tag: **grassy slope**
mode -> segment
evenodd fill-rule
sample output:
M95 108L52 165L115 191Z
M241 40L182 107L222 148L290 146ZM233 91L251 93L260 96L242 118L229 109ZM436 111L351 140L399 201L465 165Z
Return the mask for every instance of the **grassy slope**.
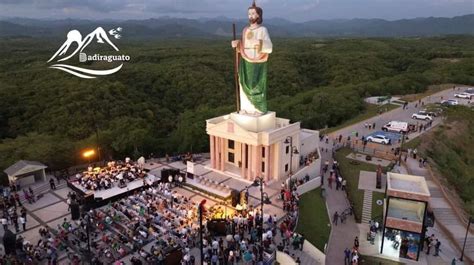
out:
M304 234L306 239L319 249L319 250L324 251L324 245L328 242L329 238L330 230L330 226L327 225L331 223L330 222L327 213L325 201L321 198L320 193L320 189L318 188L302 195L300 199L300 216L298 221L297 232Z
M435 167L443 179L459 196L464 203L465 208L471 215L474 214L474 117L474 109L465 107L457 107L447 109L447 119L446 123L425 135L420 139L420 148L421 152L431 158L435 163Z

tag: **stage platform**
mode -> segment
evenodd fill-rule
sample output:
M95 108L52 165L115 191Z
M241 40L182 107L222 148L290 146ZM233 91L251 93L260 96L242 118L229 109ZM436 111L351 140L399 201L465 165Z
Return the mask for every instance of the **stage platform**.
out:
M112 188L104 190L100 190L94 191L83 188L77 181L68 181L68 187L77 193L82 197L87 198L92 198L85 204L89 204L87 208L95 208L100 207L110 202L118 200L126 196L143 187L144 183L143 179L138 179L131 182L127 183L127 186L122 188L118 187L117 181ZM146 181L150 185L159 180L159 178L151 174L147 174L144 178Z
M123 188L118 187L118 183L114 183L114 187L104 190L91 191L84 188L76 182L72 182L73 185L84 193L89 195L93 194L95 199L96 198L108 199L124 192L137 189L143 187L143 179L139 179L131 182L127 183L127 186ZM156 181L156 179L154 175L148 174L145 178L147 182L152 183Z

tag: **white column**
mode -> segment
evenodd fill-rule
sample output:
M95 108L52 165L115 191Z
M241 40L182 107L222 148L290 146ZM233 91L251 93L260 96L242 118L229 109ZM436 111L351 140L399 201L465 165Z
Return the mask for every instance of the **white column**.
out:
M214 136L210 135L210 154L211 164L211 168L215 168L215 157L214 140Z
M252 145L248 145L248 165L247 176L249 180L253 180L254 178L252 173L253 159L254 159L252 149L253 151L253 147Z
M270 144L269 146L265 146L265 160L264 158L265 164L265 172L266 178L269 182L271 177L272 177L270 173Z
M225 139L223 138L221 138L221 171L224 171L225 165L225 156L226 158L225 149Z
M245 179L246 179L245 161L246 159L246 145L245 143L241 143L241 166L242 164L241 173L241 177Z
M214 167L218 170L220 170L220 161L221 157L220 142L220 137L215 137L215 145L216 161L216 167Z
M257 145L255 149L256 161L256 165L255 169L256 173L256 176L260 177L264 177L262 175L261 169L262 157L262 145Z

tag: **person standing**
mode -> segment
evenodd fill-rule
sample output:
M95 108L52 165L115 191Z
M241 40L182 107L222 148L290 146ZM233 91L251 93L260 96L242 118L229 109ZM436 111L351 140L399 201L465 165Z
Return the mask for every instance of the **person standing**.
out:
M20 216L19 219L21 226L22 224L23 231L26 231L26 218L25 218L22 216Z
M18 217L19 216L15 213L17 212L15 211L11 219L14 225L15 229L15 230L18 234L19 230Z
M345 217L346 218L345 214L340 214L340 220L342 225L345 221Z
M357 251L359 247L359 240L357 236L356 236L354 240L354 247Z
M22 203L21 203L19 194L16 192L15 192L14 196L15 200L18 205L18 207L22 207Z
M344 263L345 265L349 265L351 262L351 252L346 246L346 249L344 251Z
M71 199L68 195L68 199L67 197L66 202L68 206L67 212L68 210L68 213L71 209Z
M346 179L343 179L342 182L341 190L343 191L347 190L346 189L347 182Z
M32 186L28 187L28 189L32 202L35 202L35 197L33 189L30 187Z
M338 218L339 220L339 215L337 211L336 211L333 216L333 225L334 223L337 227Z
M8 229L8 222L7 217L6 219L4 215L0 220L1 223L4 229L4 231Z
M434 256L439 256L439 252L441 243L437 238L434 246L435 248L435 252Z
M56 186L53 178L50 178L49 182L50 184L50 188L53 190L57 189L56 188Z
M27 221L27 212L25 207L22 207L22 209L20 211L21 216L25 218L25 221Z
M427 246L427 250L426 254L428 255L430 254L430 250L433 244L431 237L429 239L428 237Z

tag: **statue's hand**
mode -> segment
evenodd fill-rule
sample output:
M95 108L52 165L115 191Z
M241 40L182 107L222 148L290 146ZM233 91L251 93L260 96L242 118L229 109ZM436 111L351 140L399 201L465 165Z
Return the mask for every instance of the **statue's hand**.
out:
M234 40L231 42L232 48L238 48L240 44L240 40Z
M254 45L254 49L259 53L260 53L262 49L262 45L259 43Z

